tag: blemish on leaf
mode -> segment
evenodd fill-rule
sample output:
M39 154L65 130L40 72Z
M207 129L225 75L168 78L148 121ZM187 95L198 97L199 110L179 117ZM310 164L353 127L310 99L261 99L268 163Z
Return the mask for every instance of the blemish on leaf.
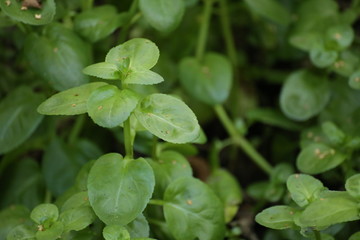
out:
M356 82L360 82L360 77L357 77L353 80Z
M313 135L313 131L312 133L311 131L307 133L307 137L310 138L312 138L314 134Z
M10 6L11 5L11 1L10 0L6 0L8 1L5 1L6 6Z
M290 211L289 214L292 215L295 213L292 211Z
M79 94L74 94L75 97L79 96Z
M319 155L321 153L320 150L321 149L316 148L314 152L316 154L314 155Z
M333 155L337 152L333 149L330 150L331 155Z
M325 200L325 198L320 198L321 201Z
M299 174L295 174L295 178L299 178Z
M38 230L39 231L44 231L45 230L43 225L39 225L37 226Z
M55 54L56 53L58 52L58 48L55 47L53 50Z
M342 38L341 34L337 33L335 33L334 36L334 38L338 40Z
M174 159L172 162L173 166L174 165L177 163Z
M42 15L40 14L35 14L35 19L41 19L42 17Z
M193 204L192 200L188 199L190 200L187 200L186 202L188 205L192 205Z
M345 64L345 62L341 60L334 63L335 68L340 68L344 66Z
M161 164L165 162L163 160L159 160L159 164L160 162Z
M205 74L209 74L210 72L210 71L209 67L205 66L203 67L202 68L202 72Z
M183 164L182 167L185 168L186 168L186 164Z
M314 139L315 142L320 142L321 140L322 139L318 136L317 135Z
M103 109L103 106L100 106L96 109L101 110Z
M25 6L23 6L19 9L23 11L29 9Z
M70 105L73 107L74 107L77 105L75 104Z
M22 6L27 7L36 8L41 9L42 7L40 3L42 1L38 0L23 0L22 5Z

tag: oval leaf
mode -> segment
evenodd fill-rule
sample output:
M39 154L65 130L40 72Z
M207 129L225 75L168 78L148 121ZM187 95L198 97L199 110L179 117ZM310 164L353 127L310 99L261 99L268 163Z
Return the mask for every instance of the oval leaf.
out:
M96 219L95 215L93 211L90 207L77 207L79 208L75 208L69 209L61 213L59 219L63 224L64 228L63 230L64 232L68 232L73 230L75 231L79 231L85 228L91 224Z
M0 7L3 12L15 20L20 21L27 24L36 25L43 25L52 22L56 12L56 6L54 0L41 1L41 5L34 7L27 6L20 1L14 0L0 0Z
M138 98L134 92L128 89L120 90L114 85L107 85L97 89L91 94L87 103L87 107L89 115L96 124L103 127L110 128L117 127L127 119L135 108L138 102Z
M227 58L219 54L213 53L207 53L204 57L202 64L194 58L186 58L181 61L179 68L180 80L187 92L197 99L203 102L211 105L224 103L223 102L228 98L232 83L232 68L230 63Z
M196 238L203 240L218 240L224 238L224 226L223 207L220 200L217 197L206 184L196 179L189 177L183 177L171 183L166 190L164 197L165 202L164 207L164 213L165 219L170 231L177 240L192 240Z
M299 170L305 173L310 174L316 174L324 172L334 168L340 165L347 157L347 155L342 153L339 151L324 144L318 143L313 143L304 148L300 153L297 158L296 163Z
M156 136L166 141L176 143L186 143L194 140L200 135L200 128L196 116L186 104L177 98L163 94L153 94L146 97L140 102L135 110L135 116L146 129Z
M141 214L137 216L136 219L131 222L125 226L125 227L130 234L131 238L133 239L135 238L148 237L149 235L150 230L148 222L144 216L145 215Z
M61 91L87 83L90 78L82 73L82 69L91 63L91 54L90 47L84 42L72 31L59 24L52 24L45 28L43 36L39 36L33 33L26 39L24 49L26 58L34 72L50 83L54 89Z
M347 192L352 196L358 199L360 199L360 174L355 174L346 180L345 187Z
M98 88L108 84L101 82L94 82L77 87L66 90L56 94L52 96L42 103L37 109L39 113L47 115L73 115L82 114L87 112L87 108L86 104L90 95L94 91Z
M83 71L83 73L88 75L104 79L115 80L120 80L120 77L121 75L116 65L112 63L102 62L100 63L93 64L91 65L86 67Z
M137 70L132 70L127 73L126 77L123 81L124 83L131 84L139 84L150 85L160 83L164 81L164 79L158 74L150 70L144 69L135 69Z
M106 240L130 240L130 235L128 231L127 231L125 227L117 225L107 225L103 230L103 236L105 239Z
M20 87L7 94L9 95L0 102L0 122L1 126L0 131L0 154L8 152L14 149L20 145L26 140L30 137L44 117L36 112L36 108L44 99L42 95L37 94L33 93L31 89L26 87Z
M6 240L37 240L35 236L36 232L36 226L30 226L26 224L21 224L12 229L7 236Z
M59 216L59 212L57 206L53 204L49 204L45 203L39 205L33 209L30 215L31 219L38 224L45 225L46 223L46 225L54 223L58 218Z
M147 22L158 31L167 32L171 31L177 27L181 21L182 17L184 13L185 7L183 0L139 0L139 6Z
M349 79L349 83L348 81L350 87L354 89L359 90L360 88L360 72L359 70L353 73L352 74Z
M283 86L280 96L280 104L281 108L285 115L294 120L303 121L307 120L312 117L316 115L325 107L327 103L330 98L330 93L328 83L326 79L317 76L307 71L302 70L294 73L290 75Z
M145 208L153 192L155 181L153 171L147 162L143 159L123 159L120 154L112 153L101 156L96 162L89 173L88 182L88 191L90 203L97 216L108 225L112 224L119 225L126 225L135 219Z
M318 194L323 190L325 189L325 188L321 182L315 178L309 175L303 174L293 174L288 178L287 183L287 188L291 195L291 197L300 207L304 207L313 201L318 198Z
M280 205L281 206L274 206L266 209L256 215L255 220L258 223L266 227L279 230L290 228L295 228L296 226L294 222L294 215L297 211L296 209L288 206L284 206Z

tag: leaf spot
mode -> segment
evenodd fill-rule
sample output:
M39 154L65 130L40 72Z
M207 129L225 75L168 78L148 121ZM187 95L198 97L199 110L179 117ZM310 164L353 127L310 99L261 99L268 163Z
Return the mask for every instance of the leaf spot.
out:
M337 152L333 149L330 150L331 155L333 155Z
M9 0L5 1L6 5L6 6L10 6L11 4L11 2L12 1Z
M100 110L104 109L102 108L104 107L100 105L97 109Z
M320 142L321 140L322 139L318 136L317 135L314 139L315 142Z
M360 82L360 77L357 77L353 80L356 82Z
M77 105L75 104L70 105L73 107L74 107Z
M185 168L186 168L186 164L183 164L182 167Z
M202 72L206 75L207 75L211 72L210 71L209 67L205 66L203 67L202 68Z
M35 14L35 19L41 19L42 17L42 15L40 14Z
M193 204L192 200L188 199L190 200L187 200L186 202L188 205L192 205Z
M316 156L317 155L318 156L321 152L320 153L320 149L316 148L314 152Z
M345 62L341 60L334 63L335 68L340 68L344 66L345 64Z
M159 164L160 162L161 164L165 162L163 160L159 160Z
M292 211L290 211L289 214L292 215L295 213Z
M334 36L334 38L338 40L342 38L342 35L339 33L335 33Z
M25 6L21 6L20 10L22 10L23 11L29 9Z
M295 178L299 178L300 177L298 173L297 175L296 173Z
M312 133L311 131L307 133L307 137L310 138L312 138L314 134L313 135L313 131Z
M55 47L53 50L54 53L57 53L58 52L58 48Z
M75 97L79 96L79 94L74 94Z
M174 165L177 163L174 159L172 162L173 166Z
M325 200L325 198L320 198L321 201Z
M43 225L39 225L37 226L38 230L39 231L44 231L45 230Z

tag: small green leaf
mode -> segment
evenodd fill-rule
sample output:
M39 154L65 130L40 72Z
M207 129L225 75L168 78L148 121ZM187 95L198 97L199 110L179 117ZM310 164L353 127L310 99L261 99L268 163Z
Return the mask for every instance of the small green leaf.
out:
M328 102L330 98L330 91L327 80L312 73L304 70L302 70L294 73L289 76L286 81L281 91L280 98L280 104L281 108L285 115L294 120L303 121L307 120L316 115L325 107Z
M338 197L331 198L320 198L308 205L305 209L301 214L299 220L301 227L312 227L321 228L335 224L345 222L357 220L359 219L358 208L358 203L354 200L348 198Z
M65 211L60 214L59 220L63 223L64 227L63 232L68 232L73 230L75 231L79 231L85 228L91 224L96 219L95 215L93 211L90 207L81 207L69 209Z
M83 69L83 73L88 75L104 79L115 80L120 80L120 76L121 76L120 72L118 68L115 64L106 62L100 62L102 63L98 63L90 65Z
M87 107L89 115L96 124L103 127L110 128L117 127L127 119L135 108L138 102L138 98L136 94L132 91L127 89L119 90L116 86L112 85L107 85L97 89L91 94L87 103Z
M274 0L245 0L246 4L250 7L251 11L255 12L261 16L266 18L278 24L287 26L286 25L290 24L291 20L291 16L288 10L281 5L278 1Z
M200 135L200 128L195 115L185 103L174 97L163 94L151 94L143 99L138 105L135 111L135 116L143 126L150 132L156 136L166 141L176 143L184 143L193 141Z
M159 49L154 43L147 39L139 38L134 38L118 46L111 49L106 56L105 62L112 63L118 66L119 69L125 68L136 69L150 69L157 63L159 56Z
M296 226L294 222L294 218L295 212L296 214L298 210L294 208L287 206L280 205L278 206L274 206L266 209L256 215L255 220L258 223L266 227L279 230L291 228L295 228Z
M338 56L338 54L336 51L327 49L322 46L316 46L312 48L310 52L310 58L312 63L316 66L320 68L324 68L332 65L336 60Z
M360 174L355 174L346 180L345 187L347 192L352 196L357 199L360 199Z
M64 227L62 223L63 222L56 222L47 228L43 228L42 230L38 230L36 233L36 239L39 240L55 240L60 238L62 233L63 233ZM43 227L42 225L41 227Z
M184 13L185 7L183 0L139 0L139 6L145 18L150 25L159 31L166 32L171 31L177 27L181 21Z
M337 25L329 28L326 33L326 44L327 44L331 47L333 47L338 50L342 50L350 46L354 39L354 31L352 27L348 25Z
M349 239L347 240L360 240L360 231L357 232L351 235Z
M324 172L334 168L340 165L347 157L347 155L343 153L336 149L330 147L330 146L320 143L315 143L309 145L303 149L301 151L297 158L296 163L299 170L305 173L310 174L316 174Z
M238 182L229 172L224 169L216 169L212 173L207 180L207 184L211 187L223 203L225 207L224 210L225 222L227 223L231 221L236 214L240 203L241 203L243 198L242 195L241 188Z
M68 210L73 209L85 207L89 207L90 205L88 195L88 193L84 191L75 194L65 201L61 208L61 212L64 212Z
M359 70L357 71L353 72L349 79L349 83L348 81L350 87L354 89L359 90L360 88L360 72Z
M196 179L189 177L185 177L176 180L169 185L164 195L165 204L164 205L164 213L167 224L172 235L178 240L192 240L196 238L204 240L218 240L224 238L224 216L222 203L206 184Z
M15 0L0 0L0 7L3 12L10 17L17 21L20 21L27 24L36 25L43 25L52 22L56 12L56 6L54 0L41 1L41 8L25 7L22 6L22 2Z
M346 77L350 77L357 69L359 65L360 61L358 54L351 49L348 49L341 52L340 53L338 58L336 62L331 66L331 70L337 73L342 76Z
M25 39L24 52L30 66L35 73L41 77L44 81L49 82L54 89L61 91L84 84L89 82L89 78L82 73L82 69L91 63L91 53L89 45L84 42L73 32L69 29L58 23L46 26L43 32L44 34L40 36L34 33L32 33Z
M95 7L87 10L81 13L76 15L74 22L74 27L77 32L89 41L93 43L105 38L111 34L119 27L125 22L126 16L125 14L117 14L116 7L109 5L103 5L101 6Z
M157 84L163 82L164 80L160 75L155 72L151 71L152 70L143 69L137 68L139 69L132 70L128 72L124 80L124 83L131 84L141 84L148 85Z
M107 225L103 230L103 236L105 239L106 240L130 240L130 235L128 231L127 231L125 227L117 225Z
M57 206L53 204L41 204L32 210L32 211L30 215L31 218L35 223L43 225L50 225L55 222L58 218L59 216L59 212Z
M42 120L43 116L37 113L36 110L37 105L43 101L43 96L39 94L35 94L30 88L26 87L19 87L8 94L0 103L0 122L1 126L0 131L0 154L8 152L14 149L19 146L30 137Z
M204 57L203 62L200 63L196 58L184 58L180 63L179 68L180 80L187 92L197 99L203 102L211 105L224 103L223 102L228 98L232 83L232 68L228 59L220 54L214 53L207 53Z
M291 195L291 197L300 207L304 207L318 198L318 194L323 190L325 189L325 188L321 182L313 177L309 175L303 174L293 174L288 178L287 183L287 188Z
M56 94L52 96L42 103L37 109L39 113L47 115L73 115L82 114L87 112L87 108L86 104L92 92L98 88L108 84L101 82L94 82L77 87L66 90Z
M10 231L24 222L24 219L29 219L30 212L27 208L21 205L13 205L9 207L4 209L0 212L0 239L6 239L6 237L9 233ZM22 238L17 238L20 239Z
M136 219L131 222L125 226L125 227L129 233L132 239L136 238L147 237L149 236L150 229L147 221L143 214L141 214L137 216Z
M33 225L21 224L12 229L7 236L6 240L37 240L35 236L36 232L36 226Z
M192 169L187 159L182 155L177 152L173 151L162 151L157 160L158 161L152 160L148 160L154 171L156 184L155 187L153 198L158 198L162 199L165 191L169 184L179 178L187 176L192 177Z
M108 225L114 224L117 225L126 225L135 219L145 208L152 194L155 183L153 171L147 162L143 159L123 159L120 154L112 153L101 156L96 162L89 173L88 182L88 191L90 203L97 216Z
M322 124L321 126L324 133L331 143L335 145L339 145L343 143L344 143L346 137L345 133L332 122L328 121L323 123Z

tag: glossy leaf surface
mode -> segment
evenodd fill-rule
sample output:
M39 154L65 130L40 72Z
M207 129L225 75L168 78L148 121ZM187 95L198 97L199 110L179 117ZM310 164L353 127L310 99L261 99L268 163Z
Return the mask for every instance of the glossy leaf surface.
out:
M35 208L32 211L30 216L31 218L35 223L43 225L44 224L49 225L53 223L57 220L59 216L59 212L57 206L53 204L48 204L44 203L39 205Z
M296 209L288 206L278 205L280 206L275 206L268 208L257 214L255 219L257 223L269 228L281 230L281 229L285 229L295 227L294 219L294 215L297 211Z
M194 140L200 135L200 128L195 115L185 103L174 97L163 94L153 94L144 98L138 105L135 111L135 116L143 126L150 132L156 136L166 141L176 143L186 143Z
M352 196L357 199L360 199L360 174L355 174L346 180L345 187L347 192Z
M99 63L93 64L84 68L83 73L88 75L104 79L113 80L120 80L120 73L118 68L115 64L106 62L103 62Z
M154 188L155 183L153 171L147 162L143 159L123 159L121 154L111 153L102 156L96 161L89 174L88 181L88 189L89 199L92 207L98 217L107 224L122 225L126 225L132 221L143 211L151 196Z
M79 231L85 228L91 224L96 219L93 210L89 207L84 206L86 207L81 207L69 209L61 213L59 219L63 224L64 228L64 232L68 232L73 230L75 231Z

